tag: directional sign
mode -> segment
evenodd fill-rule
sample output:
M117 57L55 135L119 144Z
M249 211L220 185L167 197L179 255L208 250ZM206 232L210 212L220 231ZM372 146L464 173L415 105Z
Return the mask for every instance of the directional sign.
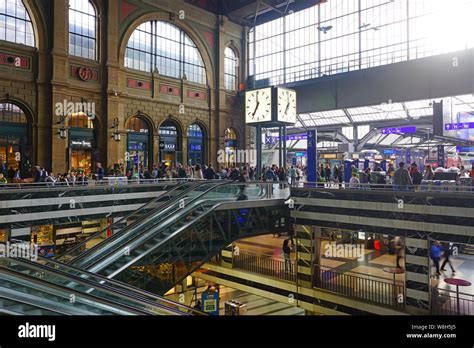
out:
M449 124L445 124L445 130L461 130L470 129L474 129L474 122L470 122L468 123L459 123Z
M381 130L381 134L396 134L415 133L417 130L418 129L414 126L409 126L411 127L406 127L388 128L382 128Z
M316 130L308 130L307 135L307 157L308 155L307 162L307 182L317 182L317 135Z

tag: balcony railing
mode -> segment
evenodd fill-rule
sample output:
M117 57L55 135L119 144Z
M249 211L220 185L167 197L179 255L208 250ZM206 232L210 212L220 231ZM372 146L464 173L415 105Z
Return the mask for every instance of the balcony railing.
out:
M474 295L459 292L459 293L450 290L434 288L431 293L431 314L436 315L474 315Z
M314 281L313 285L318 288L360 300L394 308L403 308L405 301L405 292L403 282L397 281L354 272L345 273L337 270L317 265L315 265L314 274Z
M294 260L288 261L279 259L275 259L270 256L266 256L247 252L240 251L238 255L234 255L233 260L233 268L240 269L249 272L289 281L296 282L296 265Z

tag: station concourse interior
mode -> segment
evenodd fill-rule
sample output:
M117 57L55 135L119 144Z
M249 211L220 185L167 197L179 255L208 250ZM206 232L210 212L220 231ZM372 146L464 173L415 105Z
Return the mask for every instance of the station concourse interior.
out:
M393 0L232 1L228 0L0 0L0 314L18 315L349 316L472 316L474 311L474 38L472 28L473 1Z

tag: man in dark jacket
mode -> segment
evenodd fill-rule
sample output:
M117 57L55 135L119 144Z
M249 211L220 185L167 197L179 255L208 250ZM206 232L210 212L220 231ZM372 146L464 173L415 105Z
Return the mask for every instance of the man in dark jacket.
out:
M203 175L205 179L210 180L214 179L215 177L215 173L211 163L209 165L204 171Z
M393 179L393 184L395 189L398 190L407 190L409 186L413 184L412 180L408 171L405 167L405 163L400 161L399 165L399 169L395 171Z

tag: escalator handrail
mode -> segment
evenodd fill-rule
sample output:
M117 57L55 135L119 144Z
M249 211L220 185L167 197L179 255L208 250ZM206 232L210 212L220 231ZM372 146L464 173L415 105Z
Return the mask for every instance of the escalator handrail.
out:
M155 203L167 195L169 196L169 193L175 191L186 183L179 183L169 190L167 190L165 194L159 196L153 199L138 209L128 214L112 224L97 232L90 236L80 243L72 248L54 258L60 260L66 256L74 252L83 246L89 241L98 237L109 229L116 225L120 224L125 218L125 220L136 214L143 209L150 205Z
M9 275L16 280L25 282L26 286L34 288L34 285L37 285L57 291L66 293L69 295L73 294L77 297L86 299L88 301L101 303L103 305L111 307L117 310L129 312L132 314L141 315L146 315L150 314L142 310L138 310L127 305L122 304L108 299L104 299L94 295L85 293L72 289L52 283L48 282L44 280L33 277L11 269L0 266L0 277L2 273L3 274Z
M198 222L202 218L206 216L212 212L215 208L228 202L220 202L215 204L208 210L202 214L199 215L192 220L185 224L169 235L167 236L154 246L149 249L135 258L128 262L117 270L106 277L109 279L120 273L125 269L129 267L153 251L160 246L186 229ZM199 202L194 202L193 209L197 209L197 206L208 201L204 200L200 200ZM244 202L257 201L262 200L260 199L248 200L242 201ZM267 198L270 200L281 200L281 198ZM97 264L95 264L87 268L90 270ZM264 183L271 186L271 183ZM237 182L235 185L239 185ZM242 185L242 183L239 184Z
M192 198L190 202L186 203L188 207L204 195L213 190L222 186L232 184L228 182L221 182L217 183L210 188L203 192L197 196ZM97 264L103 261L108 256L117 252L118 248L105 252L99 256L99 258L89 265L82 266L79 268L83 268L89 270ZM127 241L127 245L134 243L139 239L147 237L149 235L139 234ZM79 259L74 259L74 265L78 261L82 261L82 257ZM89 249L91 253L96 247ZM122 247L124 246L119 246Z
M64 258L64 257L73 253L84 246L88 241L95 239L115 225L122 223L131 217L144 209L148 206L155 203L166 196L171 197L170 193L176 191L177 189L190 182L187 182L178 184L170 190L169 190L164 194L157 197L136 210L98 232L95 233L77 245L58 256L54 259L60 260ZM92 248L84 251L69 261L70 262L76 261L88 255L89 251L96 247L103 246L105 242L109 243L125 233L126 230L134 227L138 224L143 222L143 219L138 219L117 233L99 243ZM206 183L202 181L197 182L191 181L194 185L180 193L174 198L178 198L196 188ZM153 212L157 209L164 208L162 207L171 201L167 200L151 211ZM145 217L149 215L148 213Z
M106 289L124 296L132 298L138 301L144 302L153 306L157 306L166 310L174 312L183 315L187 313L175 309L167 307L167 305L179 308L192 313L201 315L205 313L183 304L172 301L152 293L144 291L140 289L118 281L106 278L98 274L92 273L55 260L42 257L38 257L40 261L51 263L72 271L77 272L89 277L89 278L83 278L77 275L73 275L64 271L22 258L20 262L39 269L43 269L46 271L59 274L66 278L68 277L77 282L87 283L88 286ZM106 282L112 285L107 285L100 282ZM91 280L90 278L96 278L97 280ZM153 302L155 301L159 301L163 303ZM153 299L154 300L150 300L145 297Z
M60 315L70 315L70 314L63 311L61 311L57 309L52 309L40 304L35 304L29 303L26 301L17 297L11 296L9 296L4 293L2 293L1 286L0 287L0 298L4 298L13 301L23 304L27 305L40 309L56 313ZM4 308L0 308L0 312L12 312L18 315L24 315L24 313L22 313L15 311L7 310Z
M147 224L153 224L154 227L157 223L153 223L153 220L159 219L163 212L168 211L171 207L182 199L186 194L206 185L213 184L213 181L209 181L205 182L202 182L197 185L192 186L176 196L173 200L166 202L152 211L144 217L123 229L118 233L110 238L105 239L101 242L88 250L87 250L69 262L77 265L81 268L88 267L86 266L82 267L82 262L91 262L86 258L90 255L93 259L92 253L100 251L99 260L109 253L114 251L124 243L129 243L140 236L133 233L140 225ZM132 232L131 239L127 240L123 243L123 238L127 238L127 232ZM145 218L153 215L153 217L148 220ZM211 189L215 187L215 185L211 187ZM93 260L92 263L97 262Z

